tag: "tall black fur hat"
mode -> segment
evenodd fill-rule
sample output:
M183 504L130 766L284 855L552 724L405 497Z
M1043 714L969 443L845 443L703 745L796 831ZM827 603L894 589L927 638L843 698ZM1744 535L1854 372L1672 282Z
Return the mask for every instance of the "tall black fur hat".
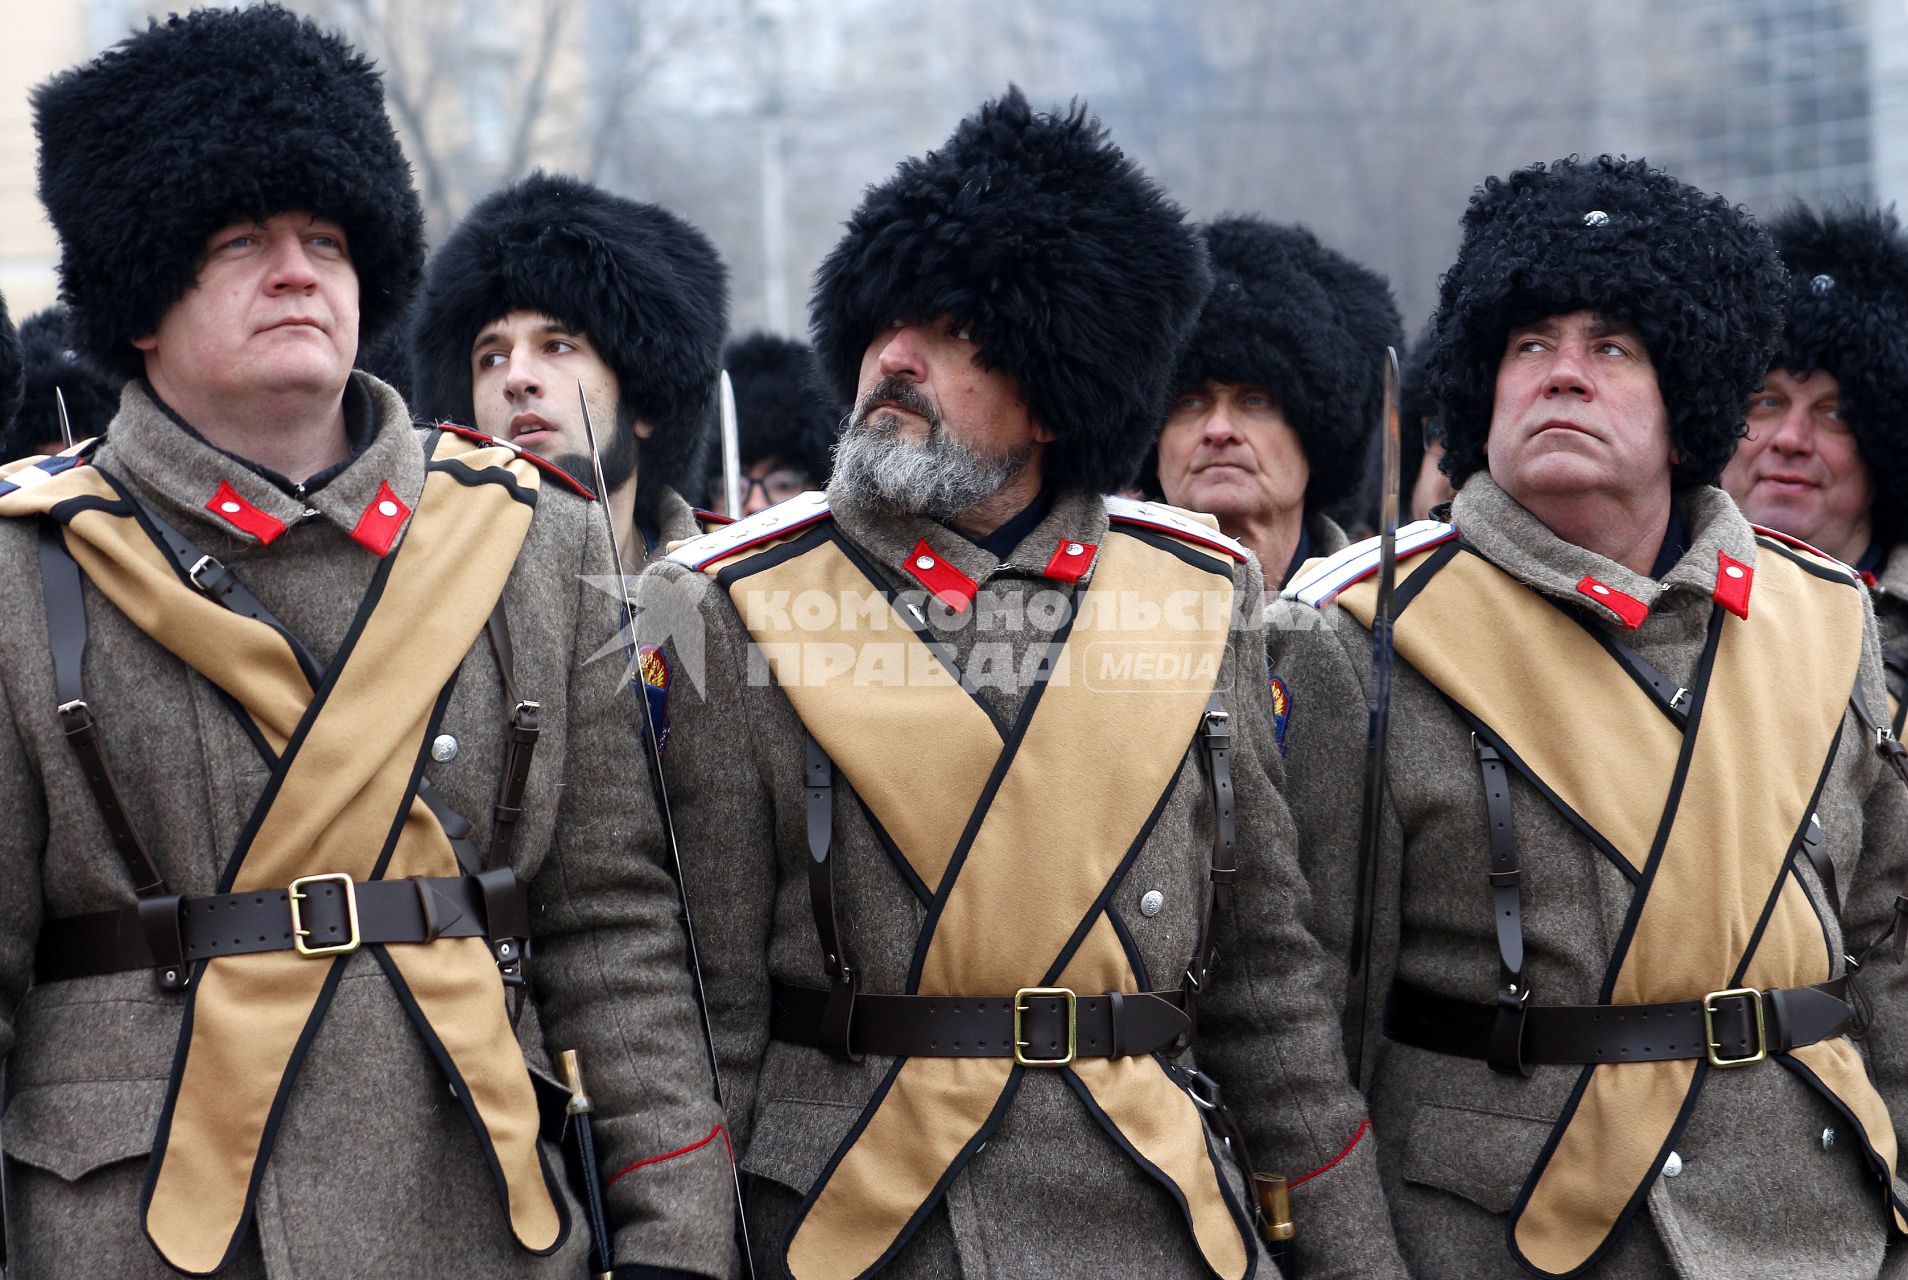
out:
M1077 103L1064 113L1036 113L1016 87L963 121L940 149L903 161L889 180L870 189L816 275L809 326L827 389L844 411L853 400L863 354L878 331L894 320L929 321L948 315L972 327L982 365L1013 377L1034 418L1058 436L1046 453L1046 471L1067 483L1107 491L1127 483L1155 436L1173 362L1210 285L1204 252L1181 210L1111 142L1103 126Z
M806 472L818 488L826 483L832 468L831 451L840 427L840 417L831 411L821 391L811 348L805 343L760 331L734 341L724 350L723 363L730 375L735 393L741 462L745 467L770 456Z
M19 414L8 437L7 456L18 456L46 443L62 441L56 388L64 399L75 441L102 435L117 410L120 386L71 344L64 308L54 307L37 312L20 326L20 340L24 353L25 391Z
M11 460L30 451L31 446L20 448L11 430L21 404L24 384L24 362L21 338L7 312L4 297L0 295L0 436L5 438L5 460ZM57 429L53 438L59 439Z
M1892 544L1908 533L1908 242L1893 212L1855 206L1822 214L1798 205L1773 220L1770 229L1790 274L1786 331L1771 364L1799 374L1823 369L1840 384L1839 403L1876 487L1872 519L1877 537Z
M655 429L641 445L639 500L665 484L687 492L699 491L727 317L727 272L714 247L698 229L658 206L615 196L573 176L538 172L480 202L433 255L412 334L416 409L426 416L468 423L474 419L470 351L481 327L515 310L538 311L588 337L618 379L623 420L642 419Z
M330 32L271 3L243 9L204 9L152 23L88 63L55 76L33 92L41 197L61 240L61 297L70 306L74 345L111 373L127 378L143 372L143 359L128 340L153 333L165 313L195 282L207 236L235 219L304 210L338 221L346 233L360 288L360 342L370 342L400 316L421 275L423 217L410 170L384 109L381 82L371 63Z
M1446 454L1441 466L1456 484L1484 467L1497 368L1511 327L1586 308L1636 326L1654 364L1679 460L1672 475L1675 488L1715 482L1741 434L1747 397L1764 376L1781 322L1784 270L1768 234L1743 211L1636 160L1601 157L1591 161L1567 159L1489 179L1474 194L1463 219L1464 235L1456 262L1443 278L1427 365L1428 389L1444 410Z
M1384 348L1403 346L1402 321L1384 278L1325 246L1306 227L1273 224L1254 217L1228 217L1203 228L1215 282L1173 376L1174 389L1212 382L1259 384L1273 395L1302 442L1310 471L1305 507L1316 511L1334 506L1355 495L1362 481L1365 458L1382 414Z

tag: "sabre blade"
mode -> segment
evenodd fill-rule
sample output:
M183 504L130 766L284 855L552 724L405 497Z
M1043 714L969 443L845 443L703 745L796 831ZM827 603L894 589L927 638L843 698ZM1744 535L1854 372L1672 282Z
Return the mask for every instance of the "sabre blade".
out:
M66 403L64 399L63 390L56 384L55 391L57 414L65 449L69 450L74 446L75 441Z
M719 1067L688 891L663 772L661 751L646 692L638 691L637 703L641 738L652 783L652 790L673 870L689 965L715 1102L726 1118ZM640 678L640 661L633 635L633 616L628 578L610 506L600 448L584 388L580 378L576 386L598 494L598 503L610 541L622 604L619 610L626 662L625 679ZM756 1280L739 1175L732 1157L730 1162L738 1240L749 1280Z
M742 495L738 421L733 385L729 374L725 368L719 372L718 390L719 423L723 465L723 474L726 503L725 514L738 520L741 516Z
M1372 626L1373 677L1364 770L1354 912L1348 968L1345 1027L1347 1061L1353 1083L1362 1089L1366 1027L1371 1005L1371 952L1374 940L1377 891L1378 848L1382 833L1394 660L1393 605L1396 577L1396 536L1399 519L1401 430L1399 398L1399 363L1396 349L1386 346L1382 435L1378 595Z

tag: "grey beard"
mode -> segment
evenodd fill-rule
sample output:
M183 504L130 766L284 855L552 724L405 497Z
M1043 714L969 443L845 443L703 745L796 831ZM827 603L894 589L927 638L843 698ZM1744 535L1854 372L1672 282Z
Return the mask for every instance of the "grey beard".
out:
M1005 456L992 457L973 451L934 420L923 443L908 442L898 436L899 419L883 411L869 420L853 414L835 448L831 487L840 486L887 511L921 515L940 521L951 520L999 492L1021 471L1032 454L1032 444Z

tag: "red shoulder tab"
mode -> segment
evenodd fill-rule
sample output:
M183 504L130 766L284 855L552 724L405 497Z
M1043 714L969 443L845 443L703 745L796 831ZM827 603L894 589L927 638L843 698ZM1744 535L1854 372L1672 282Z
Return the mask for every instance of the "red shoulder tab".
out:
M701 524L719 527L735 523L735 517L728 516L714 511L698 507L691 507L692 514Z
M596 496L593 490L553 463L509 441L446 420L435 423L435 428L484 444L505 448L532 464L545 474L557 480L560 484L588 500L595 501Z

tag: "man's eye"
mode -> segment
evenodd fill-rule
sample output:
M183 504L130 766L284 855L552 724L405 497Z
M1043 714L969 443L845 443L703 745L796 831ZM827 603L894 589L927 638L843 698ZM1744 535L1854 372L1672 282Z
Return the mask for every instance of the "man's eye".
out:
M553 354L564 354L578 350L576 344L560 339L552 339L546 349Z
M969 324L956 324L950 328L950 336L959 341L970 343L973 339L973 327Z
M1517 352L1529 354L1539 352L1544 349L1544 344L1539 340L1532 338L1527 338L1517 342L1514 347Z
M1629 355L1627 350L1618 343L1605 341L1597 344L1595 349L1600 354L1621 357Z
M1187 412L1197 410L1203 403L1203 398L1200 394L1187 392L1182 394L1175 398L1173 407L1176 411Z
M485 370L497 367L504 362L504 355L499 352L487 352L478 356L476 363L479 370Z
M1772 411L1780 408L1782 403L1779 397L1772 395L1761 395L1753 398L1750 406L1753 411Z

